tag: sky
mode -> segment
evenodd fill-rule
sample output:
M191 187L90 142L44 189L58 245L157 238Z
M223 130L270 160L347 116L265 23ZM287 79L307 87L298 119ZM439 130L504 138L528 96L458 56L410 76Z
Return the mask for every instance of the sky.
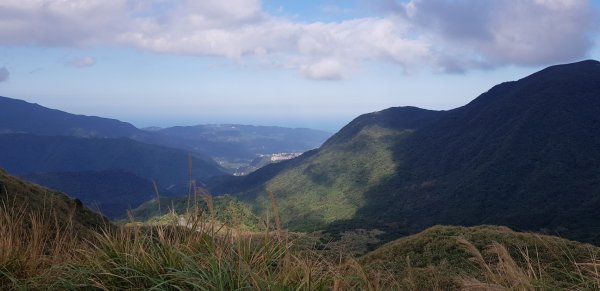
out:
M496 84L521 78L550 65L600 58L600 0L350 0L338 1L294 0L0 0L0 96L15 98L74 113L114 118L129 122L139 127L229 123L305 127L336 131L358 115L395 106L415 106L428 109L447 110L464 105Z

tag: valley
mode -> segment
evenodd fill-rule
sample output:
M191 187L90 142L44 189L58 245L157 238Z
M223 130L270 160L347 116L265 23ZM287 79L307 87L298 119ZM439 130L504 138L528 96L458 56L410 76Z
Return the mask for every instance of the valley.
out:
M14 238L0 240L0 245L7 249L18 236L26 242L22 247L56 248L69 244L81 253L37 251L34 259L21 253L0 252L0 283L34 287L51 283L62 287L88 286L81 272L117 273L111 264L129 265L125 280L99 275L92 281L104 288L152 288L133 277L143 273L147 280L177 288L187 288L195 284L215 284L215 279L202 271L209 262L190 258L201 252L211 257L226 253L214 271L231 277L216 289L241 288L261 289L267 286L294 286L311 290L341 284L350 289L363 289L375 283L382 289L436 290L503 287L564 289L579 285L585 291L600 287L597 274L600 237L600 217L597 210L600 199L600 175L596 164L600 159L600 61L589 61L553 66L516 81L498 84L466 105L441 112L412 107L395 107L359 116L333 135L306 129L233 125L207 125L187 127L140 129L119 121L69 114L6 98L0 100L20 114L0 124L0 168L1 203L0 229ZM45 274L42 265L11 265L12 260L52 260L61 257L57 273ZM266 272L269 261L247 261L247 256L271 257L280 264L272 278ZM40 238L24 234L38 226L48 230ZM138 251L144 253L142 263L125 259ZM52 217L56 223L36 226L40 217ZM32 123L38 117L65 122ZM163 261L156 258L166 251L173 258ZM187 277L185 270L203 273L193 277ZM225 267L247 263L245 269ZM121 249L123 238L133 243ZM186 278L172 281L162 275ZM306 274L322 268L318 276ZM92 241L92 249L81 240Z
M0 167L15 175L19 175L47 187L65 192L74 197L81 199L87 205L114 219L126 217L126 210L135 208L157 195L176 196L187 192L190 178L200 183L211 177L233 174L246 174L263 166L282 159L270 160L271 155L285 157L287 152L300 152L317 147L328 137L329 133L312 129L237 125L210 125L184 126L168 128L139 129L128 123L100 117L77 115L10 98L0 97Z

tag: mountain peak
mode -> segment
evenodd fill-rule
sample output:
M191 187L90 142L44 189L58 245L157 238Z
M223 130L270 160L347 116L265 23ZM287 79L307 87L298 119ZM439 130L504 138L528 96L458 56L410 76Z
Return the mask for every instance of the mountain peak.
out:
M565 79L588 75L600 74L600 66L600 62L595 60L586 60L578 62L565 64L556 65L548 67L542 70L520 80L537 79ZM597 75L592 77L600 78L600 75Z

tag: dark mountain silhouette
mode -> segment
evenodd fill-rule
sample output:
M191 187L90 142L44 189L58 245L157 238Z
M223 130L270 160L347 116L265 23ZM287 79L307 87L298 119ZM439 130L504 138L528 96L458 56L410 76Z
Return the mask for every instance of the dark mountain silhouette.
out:
M596 61L586 61L577 63L550 67L518 81L499 84L465 106L448 112L443 118L417 132L405 142L395 145L395 162L402 165L394 177L365 194L370 201L357 215L369 212L373 221L390 221L402 216L411 232L441 221L454 224L471 225L486 223L504 225L527 230L543 230L578 239L600 242L600 213L592 210L600 206L600 173L597 168L600 157L600 63ZM393 206L381 209L381 205Z
M35 173L118 170L132 173L142 178L155 180L161 188L169 187L173 185L185 185L189 182L188 165L188 154L179 150L146 144L124 138L115 139L103 138L82 138L62 136L41 136L26 134L2 134L0 138L0 166L12 173L18 175L25 175ZM194 157L192 161L192 169L193 177L199 180L212 176L226 174L213 160Z
M90 116L72 114L58 110L48 108L21 100L4 97L0 97L0 133L31 133L41 135L64 135L84 137L122 137L135 135L141 131L131 124L112 119Z
M213 125L179 126L167 128L150 128L142 131L131 124L112 119L93 116L78 115L44 107L40 105L6 97L0 97L0 134L7 133L24 133L49 136L69 136L99 138L119 138L124 137L146 143L164 146L183 150L204 159L207 155L233 162L240 160L249 163L259 155L286 152L302 152L320 146L331 134L323 131L301 128L288 128L272 126L260 126L229 124Z
M316 225L335 230L354 228L377 228L386 231L388 239L419 231L435 224L475 225L482 224L499 224L519 229L557 233L575 239L600 243L600 172L598 166L600 159L600 62L584 61L577 63L550 67L520 80L497 85L465 106L445 112L431 112L415 109L410 113L405 109L388 110L359 117L308 157L300 157L284 164L267 167L247 176L211 186L217 193L227 192L257 203L258 211L266 207L265 189L272 190L280 201L293 201L281 203L284 219L291 227L304 228ZM332 202L351 208L351 211L340 211ZM418 122L383 122L404 119ZM415 112L428 113L411 117Z

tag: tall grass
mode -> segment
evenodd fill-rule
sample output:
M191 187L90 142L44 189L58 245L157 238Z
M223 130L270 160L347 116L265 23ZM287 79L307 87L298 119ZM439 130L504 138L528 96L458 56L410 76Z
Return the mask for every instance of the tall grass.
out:
M9 286L17 283L22 279L39 275L52 266L59 265L72 260L77 255L73 250L79 247L79 241L74 233L72 219L61 221L50 211L31 212L25 204L17 205L12 201L3 201L0 207L0 286Z
M540 255L537 250L530 250L526 248L519 249L516 255L511 255L507 247L496 242L492 242L487 249L480 251L471 242L459 238L459 242L472 256L472 260L482 270L480 278L458 278L462 290L472 291L495 290L517 290L521 291L536 290L600 290L600 261L596 256L596 252L590 251L587 261L579 264L571 255L568 248L559 247L559 251L550 255L557 257L557 262L561 262L560 257L566 257L568 261L563 263L557 267L540 263Z
M278 223L265 223L268 227L261 232L249 232L223 226L213 219L215 215L199 211L180 215L173 213L159 225L131 224L117 227L111 226L83 233L73 227L73 220L61 221L50 211L35 211L25 205L4 203L0 208L0 290L267 290L446 290L444 269L454 266L443 265L420 268L413 268L410 257L406 257L407 269L401 274L374 266L366 266L344 252L333 253L313 247L302 234L290 233L280 228ZM583 261L569 256L566 248L561 255L571 258L562 269L541 264L536 250L520 249L516 256L501 244L493 243L482 252L467 240L460 240L463 247L468 250L481 272L476 276L456 276L450 279L456 283L452 288L466 290L553 290L560 288L571 290L600 290L600 263L595 252L590 252L589 258ZM271 195L273 207L277 207L274 195Z
M200 213L187 214L183 224L180 217L174 217L171 223L153 226L133 225L117 227L108 227L84 237L74 231L72 227L22 207L4 205L0 210L0 289L17 290L23 289L56 290L92 289L103 290L127 289L140 290L345 290L353 289L368 290L384 290L395 289L393 277L383 276L381 272L368 273L353 259L332 260L315 250L297 246L295 238L283 231L276 235L272 228L260 233L237 232L230 228L224 229L209 220L211 216Z

